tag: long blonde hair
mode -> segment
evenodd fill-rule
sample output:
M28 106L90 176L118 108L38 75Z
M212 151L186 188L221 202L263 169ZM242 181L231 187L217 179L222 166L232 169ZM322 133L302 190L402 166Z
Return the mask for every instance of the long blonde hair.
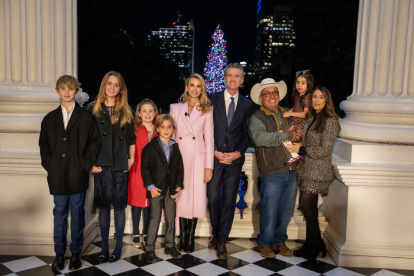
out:
M126 85L124 79L120 73L115 71L110 71L102 79L100 87L99 92L95 100L90 104L94 105L93 112L94 116L100 116L103 112L101 104L105 102L107 98L106 93L106 87L108 80L110 76L114 76L118 78L120 90L118 94L115 99L115 104L113 113L111 117L111 121L112 125L117 124L120 120L120 125L123 126L127 123L131 123L133 119L133 114L130 107L128 103L127 90Z
M207 113L212 109L210 100L208 98L206 92L206 85L204 80L202 76L196 73L192 73L185 81L185 90L183 94L181 96L178 101L183 104L188 102L189 97L187 87L188 84L190 79L194 78L199 80L201 84L201 92L198 98L200 104L201 105L197 107L197 110L201 111L202 115L206 114Z

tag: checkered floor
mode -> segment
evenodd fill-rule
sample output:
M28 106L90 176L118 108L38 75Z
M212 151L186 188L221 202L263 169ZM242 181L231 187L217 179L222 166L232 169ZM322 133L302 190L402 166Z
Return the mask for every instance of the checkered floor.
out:
M316 276L320 275L335 276L345 275L350 276L370 275L381 276L414 276L414 271L397 270L387 269L337 267L332 259L328 256L312 262L296 257L285 257L278 254L276 259L263 259L255 248L255 241L251 239L231 239L227 245L229 259L222 261L217 259L214 250L207 249L208 239L198 237L195 252L183 255L183 259L179 260L172 259L164 254L162 238L158 239L156 247L156 255L164 260L155 264L148 264L145 260L142 250L130 247L130 237L125 235L122 259L114 263L98 264L97 259L101 249L100 237L86 249L82 257L83 265L81 269L72 272L68 271L68 259L65 263L65 268L60 274L52 272L50 267L54 257L32 256L0 256L0 275L16 275L23 276L72 275L93 276L116 275L124 276L131 275L186 275L252 275L256 276L267 275L302 276ZM298 242L288 241L287 245L292 249L302 246ZM110 248L114 247L115 241L110 239Z

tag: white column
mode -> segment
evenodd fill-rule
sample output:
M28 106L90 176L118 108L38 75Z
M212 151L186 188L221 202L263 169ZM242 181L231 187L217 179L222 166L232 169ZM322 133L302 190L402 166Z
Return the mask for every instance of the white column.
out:
M354 86L352 94L347 100L341 103L341 107L346 113L346 118L341 121L342 130L340 136L343 138L366 141L410 144L414 143L414 25L414 2L410 0L360 0L354 79Z
M55 82L60 75L67 74L77 77L77 0L0 0L0 177L1 181L0 206L0 254L38 255L53 255L53 198L49 193L45 172L40 163L38 140L41 121L45 114L59 106L59 99L55 91ZM86 215L85 244L89 243L96 235L96 217L92 209L93 185L91 185L86 198ZM77 97L78 103L87 100L88 95L82 91Z
M330 192L325 201L324 214L329 222L324 235L330 255L340 266L404 269L414 269L414 218L411 213L414 208L414 146L414 68L414 0L360 0L355 64L354 87L352 95L345 101L341 103L341 107L346 113L346 118L341 121L342 130L335 144L333 160L336 178L330 187Z
M0 94L0 132L37 132L40 128L40 122L44 115L58 105L59 101L54 89L56 80L60 75L67 74L77 76L77 38L76 1L70 0L0 0L0 28L0 36L3 38L0 43Z

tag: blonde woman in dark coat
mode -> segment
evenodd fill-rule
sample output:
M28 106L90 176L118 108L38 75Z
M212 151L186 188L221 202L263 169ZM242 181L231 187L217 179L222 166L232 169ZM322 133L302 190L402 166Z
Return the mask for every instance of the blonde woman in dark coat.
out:
M332 166L332 155L334 142L340 130L337 113L335 113L330 93L328 89L318 85L311 94L312 104L306 120L301 138L301 143L296 143L288 148L290 152L298 153L304 158L297 168L299 188L300 192L299 205L304 215L306 222L306 240L303 246L299 249L292 252L295 256L307 259L315 259L321 253L322 256L326 256L326 247L321 237L318 219L318 210L317 206L318 194L327 193L331 182L334 178Z

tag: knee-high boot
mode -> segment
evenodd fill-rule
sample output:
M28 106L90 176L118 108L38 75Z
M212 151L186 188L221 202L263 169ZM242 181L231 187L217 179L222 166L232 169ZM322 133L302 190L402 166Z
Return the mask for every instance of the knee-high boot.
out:
M188 244L187 244L185 252L190 253L194 252L194 248L195 244L194 245L195 236L195 232L198 220L198 218L194 218L189 220L188 231Z
M177 246L177 249L181 251L185 251L186 247L188 243L188 221L190 220L181 217L179 218L180 228L180 241Z

